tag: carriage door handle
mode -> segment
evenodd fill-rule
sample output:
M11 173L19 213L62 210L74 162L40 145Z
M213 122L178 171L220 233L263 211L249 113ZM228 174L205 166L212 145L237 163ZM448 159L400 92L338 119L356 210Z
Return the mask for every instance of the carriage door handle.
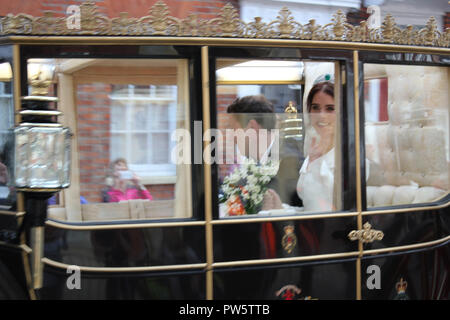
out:
M383 231L372 229L371 223L367 222L363 225L363 229L351 231L348 235L348 238L352 241L358 240L363 242L361 243L370 243L376 240L382 240L384 236L384 235Z

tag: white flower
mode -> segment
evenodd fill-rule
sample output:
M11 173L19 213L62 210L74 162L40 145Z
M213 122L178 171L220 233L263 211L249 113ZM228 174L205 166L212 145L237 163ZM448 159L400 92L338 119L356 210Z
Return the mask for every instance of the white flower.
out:
M260 177L260 181L264 184L266 184L270 182L271 178L271 177L267 175L264 175Z
M258 166L257 168L256 164L250 164L248 170L249 168L249 171L253 173L257 173L258 171Z
M248 192L244 192L246 193L242 193L242 198L245 200L249 200L250 198L250 193Z
M225 184L224 184L222 188L223 191L226 196L230 196L228 195L232 194L233 190L229 185Z
M248 177L247 175L247 183L250 185L256 185L258 182L258 178L253 175L249 175Z
M257 205L258 204L262 202L263 200L263 194L257 193L253 194L252 193L251 199L253 202L253 203Z
M233 173L228 176L228 183L233 184L238 183L241 178L240 172L237 170L236 169Z

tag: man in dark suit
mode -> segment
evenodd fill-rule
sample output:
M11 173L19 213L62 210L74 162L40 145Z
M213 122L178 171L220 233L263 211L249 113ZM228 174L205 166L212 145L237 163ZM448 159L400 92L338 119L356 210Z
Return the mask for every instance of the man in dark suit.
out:
M259 164L263 164L267 160L279 160L279 168L276 174L268 183L261 210L282 209L284 204L301 207L301 200L297 197L296 187L301 163L302 147L296 140L284 139L283 135L271 134L267 135L267 144L262 143L261 150L256 147L256 153L250 148L260 144L261 139L266 139L264 135L258 136L259 130L264 129L269 132L277 127L277 119L272 103L262 95L248 96L237 99L227 108L227 113L231 113L234 120L232 125L235 130L241 129L245 131L252 128L257 134L257 140L246 143L244 139L235 142L241 155L246 158L252 158ZM299 231L294 221L285 221L237 224L215 230L215 236L225 239L216 252L224 259L230 260L251 259L267 259L281 257L291 257L299 255L299 249L297 245L297 236ZM297 283L299 276L298 270L284 269L279 273L268 272L263 274L250 272L246 274L246 281L233 284L234 289L233 293L238 292L242 295L238 298L254 297L256 291L260 298L275 299L277 290L288 283ZM230 293L223 292L225 296Z
M276 209L281 209L283 203L295 206L301 206L301 200L297 197L296 187L300 165L301 149L296 141L285 139L279 135L272 134L271 130L276 128L276 124L277 120L273 104L262 95L256 95L252 96L246 96L235 100L227 109L227 113L233 113L236 121L235 129L240 128L244 130L252 129L256 132L258 141L250 141L247 145L243 139L237 143L240 151L247 158L252 157L258 162L263 162L269 159L279 160L279 169L276 175L271 180L267 186L269 188L264 197L263 210ZM260 150L257 147L260 146L260 136L258 135L261 129L267 130L267 143L262 143L264 149ZM251 143L258 145L252 150L257 150L256 156L251 154Z

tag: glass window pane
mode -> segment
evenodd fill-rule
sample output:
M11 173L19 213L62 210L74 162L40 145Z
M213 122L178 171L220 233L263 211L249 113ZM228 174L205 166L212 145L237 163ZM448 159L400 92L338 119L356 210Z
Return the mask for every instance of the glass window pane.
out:
M111 106L111 110L110 121L111 131L124 130L126 129L126 122L122 120L125 119L126 115L126 108L127 108L122 101L113 100L113 102Z
M340 145L339 114L339 104L340 86L339 79L335 80L333 75L336 67L335 63L296 61L261 61L220 59L216 62L218 67L217 106L217 123L221 134L215 141L217 149L213 156L219 167L219 217L224 218L242 215L264 216L336 211L341 209L341 197L340 148L334 147ZM261 76L257 79L243 78L249 66Z
M189 115L189 80L187 59L90 59L88 64L85 59L58 59L55 63L74 66L74 71L54 76L59 81L57 91L60 96L59 108L67 117L70 126L77 126L77 133L74 138L77 148L72 161L78 161L78 165L73 166L79 184L63 191L61 197L66 207L50 208L49 217L71 221L105 221L123 219L183 218L192 217L191 173L190 159L186 162L176 164L172 162L171 151L176 142L170 140L175 129L183 129L190 134ZM63 81L71 77L76 77L77 81L75 92ZM79 197L80 207L74 206ZM67 101L71 97L75 97L74 101ZM184 147L190 148L190 138L189 143ZM98 73L99 68L104 72Z
M0 112L2 116L0 118L0 210L9 210L13 209L13 204L15 200L14 177L14 165L13 161L14 157L13 155L14 145L14 135L12 129L14 125L14 110L12 94L12 83L7 81L0 81Z
M110 155L110 159L112 160L123 157L124 154L126 154L126 135L122 133L115 133L111 134Z
M130 129L133 131L140 130L144 130L144 131L148 129L148 124L149 118L148 111L149 111L147 106L141 103L136 103L131 108L130 106L129 111L131 115L130 125Z
M400 65L365 64L364 84L365 100L365 131L367 194L367 207L379 207L416 204L434 201L445 196L449 190L449 123L448 68L438 67Z
M170 105L166 103L154 103L150 105L149 106L149 111L151 114L150 120L151 122L151 128L154 130L169 130L170 120L168 116L169 115Z
M152 163L159 164L166 164L170 163L169 155L170 153L170 146L171 145L166 142L169 141L170 137L168 133L154 133L151 135L152 139Z
M135 164L144 164L148 163L148 150L150 149L148 145L148 135L146 134L139 133L137 134L131 134L131 137L130 146L132 149L130 161L130 163ZM163 143L164 145L164 140Z

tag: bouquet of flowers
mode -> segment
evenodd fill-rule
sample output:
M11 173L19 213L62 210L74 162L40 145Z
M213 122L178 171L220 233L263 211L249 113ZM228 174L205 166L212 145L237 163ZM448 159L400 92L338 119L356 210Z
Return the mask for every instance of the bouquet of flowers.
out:
M243 164L236 168L231 174L224 178L222 186L222 196L219 202L225 203L226 207L227 215L232 216L250 214L256 214L261 209L264 196L267 190L267 185L273 177L277 174L279 167L279 162L275 161L269 161L264 164L257 164L253 159L246 159Z

